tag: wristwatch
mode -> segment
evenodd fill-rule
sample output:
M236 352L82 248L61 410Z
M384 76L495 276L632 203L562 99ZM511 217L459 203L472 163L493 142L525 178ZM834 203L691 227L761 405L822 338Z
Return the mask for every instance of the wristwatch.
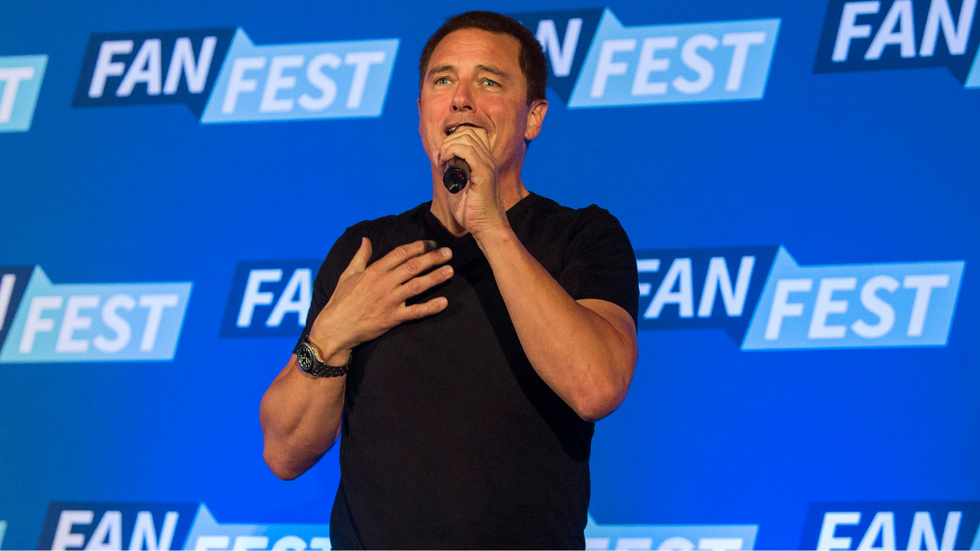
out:
M341 366L331 366L324 363L319 357L316 350L309 341L308 336L305 336L297 347L296 351L299 365L304 372L317 377L337 377L347 375L353 354L348 358L347 363Z

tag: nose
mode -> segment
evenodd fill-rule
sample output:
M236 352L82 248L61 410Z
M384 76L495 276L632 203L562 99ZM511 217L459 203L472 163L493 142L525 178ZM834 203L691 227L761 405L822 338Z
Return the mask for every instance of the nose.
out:
M460 82L457 86L454 93L451 106L453 111L470 111L474 110L473 99L469 86L465 83Z

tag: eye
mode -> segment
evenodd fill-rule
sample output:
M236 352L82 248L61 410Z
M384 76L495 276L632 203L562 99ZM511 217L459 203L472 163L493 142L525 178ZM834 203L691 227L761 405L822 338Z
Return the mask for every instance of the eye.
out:
M498 87L499 85L498 83L490 79L486 78L485 77L482 81L483 86L494 87Z
M451 83L449 77L440 77L435 80L434 84L440 85L438 84L447 84Z

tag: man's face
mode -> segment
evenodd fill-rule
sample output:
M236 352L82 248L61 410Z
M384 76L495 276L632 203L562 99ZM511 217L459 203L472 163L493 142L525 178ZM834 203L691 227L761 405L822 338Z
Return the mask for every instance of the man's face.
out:
M513 37L470 28L454 31L442 39L435 48L429 60L419 97L420 133L425 151L434 165L438 165L436 158L440 146L451 130L463 122L484 130L493 155L502 174L514 169L520 170L525 149L524 138L533 139L539 133L547 102L540 100L528 105L526 82L519 65L519 41Z

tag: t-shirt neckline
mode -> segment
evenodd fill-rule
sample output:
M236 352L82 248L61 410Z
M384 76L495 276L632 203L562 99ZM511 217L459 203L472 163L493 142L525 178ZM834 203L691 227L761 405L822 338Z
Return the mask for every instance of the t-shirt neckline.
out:
M424 217L427 224L440 238L452 243L457 243L462 240L474 240L473 236L469 233L457 237L447 230L431 210L432 202L430 201L424 204ZM534 193L529 191L527 196L523 197L506 212L509 221L512 225L516 218L523 215L530 207L530 205L539 197Z

